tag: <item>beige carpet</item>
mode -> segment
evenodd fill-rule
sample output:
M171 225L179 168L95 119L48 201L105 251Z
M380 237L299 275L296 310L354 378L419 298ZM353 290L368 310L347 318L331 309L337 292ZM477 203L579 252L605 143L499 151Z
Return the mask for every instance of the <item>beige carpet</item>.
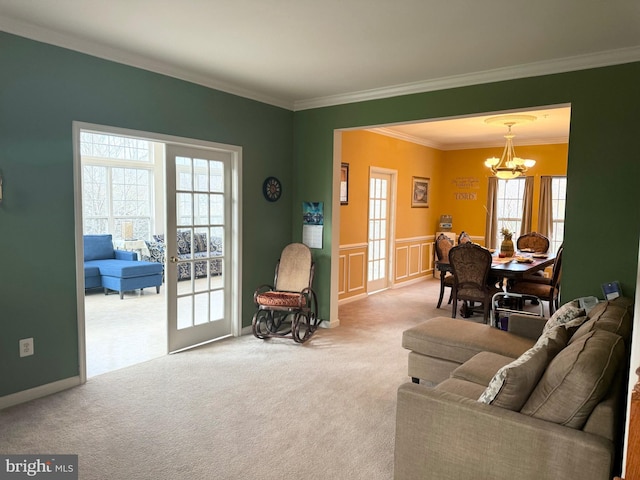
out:
M224 340L197 349L157 359L91 378L84 386L0 411L0 452L7 454L78 454L80 479L368 479L392 479L396 388L407 380L407 351L401 347L401 331L437 314L450 316L450 306L436 311L438 284L434 279L410 286L386 291L340 307L341 327L320 330L305 346L283 339L262 341L250 336Z

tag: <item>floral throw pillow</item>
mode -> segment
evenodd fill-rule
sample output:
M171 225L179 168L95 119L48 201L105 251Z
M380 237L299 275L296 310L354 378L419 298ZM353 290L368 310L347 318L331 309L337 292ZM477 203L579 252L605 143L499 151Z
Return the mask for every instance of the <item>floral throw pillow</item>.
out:
M559 326L552 329L545 335L541 336L535 345L514 361L498 370L478 400L481 403L489 404L514 411L520 411L528 399L552 359L566 346L569 336L567 329Z
M191 253L191 235L190 231L186 230L187 231L177 231L177 244L178 254L182 254L182 255Z
M563 305L549 318L543 330L543 334L555 327L561 325L567 328L580 325L587 319L585 309L580 307L578 299Z

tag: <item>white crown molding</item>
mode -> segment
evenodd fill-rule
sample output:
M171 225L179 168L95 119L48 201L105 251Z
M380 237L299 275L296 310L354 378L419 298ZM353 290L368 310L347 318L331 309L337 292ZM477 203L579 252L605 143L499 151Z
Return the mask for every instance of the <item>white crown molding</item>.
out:
M294 111L359 102L417 93L489 83L500 81L531 77L595 68L640 61L640 47L632 47L552 60L495 69L467 74L439 78L435 79L337 95L298 101L294 102Z
M450 143L441 149L447 151L452 150L459 150L483 148L495 148L497 147L504 148L505 142L498 143L494 141L495 142L484 142ZM527 146L560 144L569 144L569 137L554 137L552 138L546 138L522 140L514 146L516 149Z
M386 127L379 127L375 128L367 129L367 131L383 135L416 144L440 150L444 150L446 146L441 143L418 137L400 132L394 130Z
M504 147L504 141L498 142L494 141L464 142L449 143L445 144L422 138L396 131L391 128L385 127L369 128L366 131L379 134L443 151L462 150L468 149ZM516 148L520 146L539 145L566 144L570 141L568 137L556 137L554 138L528 139L516 145Z
M190 71L162 62L154 61L140 55L80 39L74 36L57 33L47 29L0 16L0 30L6 32L130 66L139 68L183 80L228 93L286 109L296 111L426 92L493 82L587 69L640 61L640 47L632 47L521 65L507 67L461 75L452 76L349 93L301 100L292 102L226 83L196 72Z
M217 80L205 75L187 70L162 62L153 61L146 57L78 38L73 36L62 34L43 28L0 16L0 30L12 34L108 60L186 81L206 87L289 110L294 109L291 102L246 89Z

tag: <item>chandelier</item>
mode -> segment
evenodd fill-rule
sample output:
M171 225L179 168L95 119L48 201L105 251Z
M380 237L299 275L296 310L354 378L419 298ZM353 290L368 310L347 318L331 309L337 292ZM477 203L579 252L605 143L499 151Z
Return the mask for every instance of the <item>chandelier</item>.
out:
M530 115L510 115L501 117L493 117L485 120L485 122L490 124L499 123L508 126L508 131L505 136L506 142L501 158L493 157L486 159L484 163L492 172L495 176L501 179L513 179L523 175L527 170L535 165L535 160L521 158L516 156L513 144L513 138L516 136L511 131L512 126L518 123L532 122L537 117Z

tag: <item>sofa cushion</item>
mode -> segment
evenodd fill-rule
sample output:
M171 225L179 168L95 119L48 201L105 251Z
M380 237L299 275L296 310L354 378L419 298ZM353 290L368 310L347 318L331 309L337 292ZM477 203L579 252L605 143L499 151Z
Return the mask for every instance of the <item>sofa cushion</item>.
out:
M523 406L536 386L544 371L555 356L566 346L569 336L568 330L560 324L542 335L533 347L512 362L499 369L488 385L486 389L479 398L479 402L493 405L518 412Z
M115 256L112 240L112 234L104 234L102 235L84 235L83 239L84 249L84 261L87 261L103 259L113 259Z
M624 354L624 341L619 335L603 330L594 330L583 335L563 349L551 362L521 411L523 414L576 429L582 428L596 404L604 397L623 360Z
M561 306L549 319L545 325L544 330L545 331L549 330L559 325L563 325L567 328L580 325L586 320L586 314L585 309L580 307L578 300L574 300Z
M298 293L268 291L257 295L255 300L258 305L281 307L302 307L306 305L306 297Z
M84 268L84 272L85 278L90 277L100 276L100 271L98 267L94 265L91 265L91 263L87 264L85 262Z
M518 357L534 345L535 341L518 336L495 328L485 324L480 324L461 319L455 319L448 317L434 317L404 331L402 339L402 347L421 354L462 364L480 352L487 351L514 358Z
M162 273L162 265L154 262L118 260L96 260L89 262L88 266L99 268L101 276L107 276L121 278L127 278L151 275L155 274Z
M484 385L477 384L473 382L464 380L457 378L448 378L433 388L436 390L444 391L465 397L474 400L481 394L485 387Z
M220 237L211 237L210 244L210 251L213 252L217 252L220 256L222 253L222 238Z
M615 301L607 301L598 303L589 313L589 320L584 323L577 329L569 343L576 341L585 334L594 330L599 329L611 332L622 336L627 342L630 336L632 321L632 305L628 303L619 302Z
M490 352L480 352L470 359L458 367L451 373L451 377L473 382L482 385L487 386L498 370L507 365L515 360L513 357L509 357Z
M194 238L193 245L194 253L198 253L203 252L206 254L207 250L207 233L199 233L195 232L193 238Z

